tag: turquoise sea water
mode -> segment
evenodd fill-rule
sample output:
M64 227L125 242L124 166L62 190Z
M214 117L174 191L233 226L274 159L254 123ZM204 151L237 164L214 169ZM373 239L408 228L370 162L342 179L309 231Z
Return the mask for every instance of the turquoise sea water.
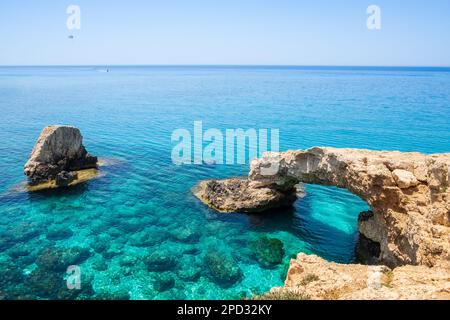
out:
M104 67L0 67L0 236L0 296L8 299L25 298L52 299L58 298L209 299L238 298L264 292L282 283L290 256L299 252L315 253L327 259L342 262L352 262L357 229L357 214L368 208L365 203L343 189L307 185L307 196L298 201L292 210L279 210L262 215L217 214L198 202L189 191L201 179L246 175L249 165L193 165L177 166L171 163L171 132L184 127L192 132L194 121L201 120L205 130L211 128L279 128L281 150L325 146L429 152L450 152L450 69L384 68L210 67L181 67L111 67L107 74ZM69 189L32 193L16 192L15 187L24 181L23 166L42 128L50 124L70 124L80 128L88 151L100 157L114 160L115 164L102 168L106 176ZM269 268L260 261L254 245L265 236L281 240L284 247L283 262ZM82 290L66 292L61 260L80 266Z

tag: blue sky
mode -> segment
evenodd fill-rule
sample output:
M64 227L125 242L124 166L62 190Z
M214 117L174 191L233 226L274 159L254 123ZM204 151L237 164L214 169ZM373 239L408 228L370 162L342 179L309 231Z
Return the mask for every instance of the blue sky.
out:
M312 1L292 0L125 0L121 1L91 0L21 0L1 0L0 5L0 65L65 65L100 64L104 65L123 64L209 64L334 65L413 66L450 66L450 0L444 0L316 0ZM66 26L66 9L71 3L81 7L81 30L69 31ZM366 9L373 3L381 8L382 30L368 30L366 26ZM75 39L68 39L72 33Z

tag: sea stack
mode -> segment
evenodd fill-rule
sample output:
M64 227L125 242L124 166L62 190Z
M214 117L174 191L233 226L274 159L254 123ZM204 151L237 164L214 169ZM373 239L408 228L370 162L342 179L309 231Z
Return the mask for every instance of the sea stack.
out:
M97 167L97 157L90 155L83 145L83 138L79 129L71 126L57 125L52 125L43 129L34 147L30 157L24 167L24 174L28 177L30 185L34 185L52 180L56 181L57 186L66 186L72 182L77 176L76 171L95 168Z

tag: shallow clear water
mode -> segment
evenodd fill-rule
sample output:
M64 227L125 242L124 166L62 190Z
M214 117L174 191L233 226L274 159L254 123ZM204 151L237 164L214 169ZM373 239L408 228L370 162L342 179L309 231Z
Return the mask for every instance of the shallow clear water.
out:
M185 128L192 132L194 121L202 119L204 128L280 128L280 150L310 147L314 145L426 152L448 152L450 136L450 71L446 69L243 67L112 67L107 74L102 67L0 68L0 219L0 267L5 275L0 282L0 296L8 298L65 298L58 293L64 272L48 267L41 274L42 259L50 259L63 250L81 248L75 262L81 267L82 288L92 288L74 296L80 298L185 299L218 299L237 298L263 292L282 283L290 256L301 251L317 254L333 261L348 262L352 260L357 228L357 215L368 207L363 201L344 190L308 185L306 197L298 201L293 209L260 215L216 214L197 201L189 190L201 179L246 175L248 165L178 166L171 163L171 134L174 129ZM116 164L102 168L106 176L67 190L27 193L14 192L14 187L24 181L23 166L41 130L48 124L71 124L80 128L88 151L100 157L113 159ZM264 267L255 257L254 243L264 235L281 240L284 246L283 262L272 268ZM242 275L228 284L210 276L211 252L218 252L232 272ZM149 254L167 252L172 258L162 271L149 270L145 262ZM162 274L170 280L157 278Z

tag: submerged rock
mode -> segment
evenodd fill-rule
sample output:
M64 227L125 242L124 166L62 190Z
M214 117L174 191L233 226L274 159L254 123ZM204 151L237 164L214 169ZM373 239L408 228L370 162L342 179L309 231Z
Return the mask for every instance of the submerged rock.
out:
M102 259L100 259L96 261L92 264L93 268L98 271L104 271L108 269L108 266L105 260L101 258Z
M209 250L205 257L205 262L208 269L210 278L219 285L223 287L230 287L242 278L242 271L232 256L227 253L214 250Z
M144 258L144 262L147 267L148 271L164 271L173 269L177 266L177 261L173 253L167 250L161 250L152 253Z
M90 155L86 150L82 143L82 136L79 129L69 126L54 125L44 128L24 168L24 172L31 184L36 184L55 179L62 185L68 185L70 180L75 180L74 174L69 172L86 169L97 168L97 157Z
M274 238L270 238L263 236L253 242L251 246L254 253L258 261L263 267L270 268L274 267L282 262L283 258L285 254L283 242L281 240Z
M138 257L128 255L125 255L120 259L119 263L121 267L128 267L135 266L139 261Z
M81 290L72 290L68 289L66 279L66 272L68 267L72 265L77 265L83 262L91 256L91 254L88 249L78 247L68 248L57 248L56 247L43 249L39 254L35 262L38 267L26 276L25 282L29 291L35 298L38 297L46 299L61 299L65 300L82 299L90 298L94 292L89 280L85 279L83 274L81 274Z
M133 246L140 247L152 247L158 245L167 240L168 234L165 230L152 228L148 228L142 232L131 234L129 237L129 244ZM153 230L158 230L157 232L153 232Z
M78 247L71 248L47 248L42 250L39 254L35 262L40 268L50 271L66 271L67 267L71 265L76 265L81 263L88 259L92 255L89 249Z
M178 228L173 231L170 233L173 238L177 241L185 243L196 243L198 242L201 235L196 231L189 227L185 226L185 227Z
M26 279L26 284L33 295L46 299L70 300L81 299L88 299L95 293L89 281L84 280L81 274L81 282L82 284L80 290L76 289L71 290L67 287L67 283L64 276L64 273L51 271L41 268L37 268L28 275Z
M248 179L235 178L223 180L208 180L200 182L193 190L194 195L210 207L220 212L260 212L275 208L286 207L291 206L297 198L294 185L288 190L282 190L265 186L261 187L256 184L252 184Z
M175 279L171 274L166 272L167 273L160 273L156 275L153 284L154 289L160 292L161 292L169 290L174 287L175 283Z
M46 238L49 240L61 240L72 237L73 236L73 232L71 229L67 228L58 228L56 229L50 229L47 231Z
M179 264L180 266L177 271L177 274L179 278L185 281L191 281L191 282L195 281L199 279L202 273L202 269L201 267L202 263L194 256L190 255L184 255L180 260Z
M182 253L186 255L195 255L199 254L201 250L197 246L193 245L188 245L183 249Z
M103 258L107 260L111 259L116 256L120 255L123 253L122 248L115 246L113 247L111 247L107 250L102 252L101 254Z
M21 242L25 243L37 237L46 232L45 226L32 223L21 223L18 225L14 225L10 227L6 230L0 234L0 252L3 246L5 247L5 250L14 245Z
M120 230L128 234L133 234L139 232L144 228L143 224L138 221L121 221L121 222L118 227Z
M199 279L202 273L202 271L200 267L194 266L184 266L183 269L177 271L179 272L177 273L179 278L185 281L189 281L193 282Z
M16 264L9 261L0 261L0 270L2 270L2 273L0 279L0 290L4 290L10 287L14 287L15 286L19 283L21 283L24 277L21 269Z
M17 247L14 247L7 252L10 257L14 259L18 259L22 257L26 257L26 256L30 255L30 250L28 249L29 248L16 246Z
M57 273L51 272L43 268L38 268L33 271L27 276L27 283L35 294L38 296L47 298L56 297L59 291L65 284L64 278Z
M95 237L93 242L90 245L90 246L95 252L100 254L108 250L110 247L111 238L110 237L102 236L99 236Z

